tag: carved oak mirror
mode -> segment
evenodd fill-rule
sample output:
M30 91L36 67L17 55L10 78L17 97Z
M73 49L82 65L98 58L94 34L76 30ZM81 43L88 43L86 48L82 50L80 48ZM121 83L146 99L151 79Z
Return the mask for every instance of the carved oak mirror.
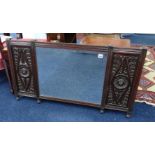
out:
M37 99L37 100L46 99L54 101L60 101L68 103L72 103L96 107L102 110L107 109L117 110L127 112L128 117L131 113L132 109L144 62L146 53L146 49L125 48L121 48L98 46L81 45L58 43L50 43L25 41L8 41L7 43L9 51L9 61L11 69L11 74L13 82L13 91L17 98L21 96L33 97Z

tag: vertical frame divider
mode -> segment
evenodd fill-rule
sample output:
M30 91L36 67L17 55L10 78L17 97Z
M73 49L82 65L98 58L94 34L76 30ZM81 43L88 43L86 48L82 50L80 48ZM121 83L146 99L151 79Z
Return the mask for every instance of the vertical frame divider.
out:
M112 63L112 52L113 48L114 47L110 46L108 48L108 56L107 61L105 74L104 85L102 93L101 108L102 111L105 107L105 105L109 89L110 77L110 75L111 71L110 71Z
M36 55L36 50L35 41L32 41L31 43L32 49L32 53L33 59L32 57L33 64L33 68L34 74L33 72L34 76L34 83L36 91L37 102L39 103L40 102L39 97L40 96L39 85L38 70L37 60Z

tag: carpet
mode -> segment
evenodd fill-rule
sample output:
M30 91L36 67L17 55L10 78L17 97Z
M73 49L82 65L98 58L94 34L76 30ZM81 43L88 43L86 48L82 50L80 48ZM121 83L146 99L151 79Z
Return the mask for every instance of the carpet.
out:
M147 55L146 56L141 77L139 84L138 91L136 96L136 100L139 101L147 102L148 103L155 104L155 48L153 47L148 47Z
M58 102L47 101L43 100L41 104L37 104L37 103L36 99L34 99L26 97L21 98L19 101L16 100L14 95L10 93L9 89L9 85L4 71L0 71L0 121L3 122L154 122L155 120L155 107L151 106L152 105L137 103L135 102L134 106L133 115L131 118L126 118L125 113L123 112L109 110L105 110L105 114L100 114L99 110L98 109L85 106L76 105Z
M132 45L133 44L139 44L140 45L151 46L149 45L154 46L155 44L155 34L129 34L123 37L125 39L130 39Z

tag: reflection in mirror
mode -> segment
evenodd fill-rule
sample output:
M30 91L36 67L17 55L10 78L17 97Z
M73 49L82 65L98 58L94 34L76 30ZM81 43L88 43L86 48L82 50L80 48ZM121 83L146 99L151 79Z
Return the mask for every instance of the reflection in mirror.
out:
M106 67L107 59L107 53L101 54L97 53L97 52L78 50L55 48L36 47L36 53L38 69L40 96L58 98L62 99L73 100L92 103L97 104L101 104L102 93L104 81Z

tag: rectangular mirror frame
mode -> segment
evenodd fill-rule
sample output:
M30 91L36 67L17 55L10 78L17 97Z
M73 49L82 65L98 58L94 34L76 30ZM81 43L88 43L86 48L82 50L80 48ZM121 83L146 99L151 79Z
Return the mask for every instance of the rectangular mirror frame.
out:
M9 52L9 61L11 69L11 74L13 82L13 86L14 94L18 99L20 96L24 96L36 98L38 102L42 99L44 99L61 102L78 104L100 108L102 112L105 109L117 110L127 112L127 116L130 116L133 108L133 105L141 74L146 54L147 49L131 48L121 48L101 46L80 45L76 44L54 43L40 42L32 41L28 41L8 40L7 44ZM78 50L98 52L103 53L107 53L108 57L106 70L102 95L102 100L101 105L98 105L86 102L65 99L49 97L44 96L40 96L39 88L38 73L36 54L36 47L55 48Z

